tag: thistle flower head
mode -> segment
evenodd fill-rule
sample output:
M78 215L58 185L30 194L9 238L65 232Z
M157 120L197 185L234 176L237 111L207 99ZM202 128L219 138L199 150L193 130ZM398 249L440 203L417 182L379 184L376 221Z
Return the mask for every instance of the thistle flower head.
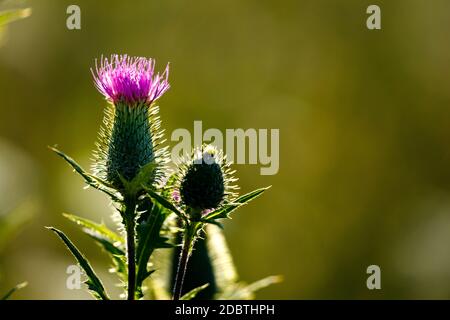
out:
M179 167L177 190L182 204L187 207L198 211L199 210L204 212L209 209L213 209L219 207L222 203L229 202L237 195L234 191L238 187L231 184L237 180L233 176L234 172L230 168L231 163L227 161L223 153L214 147L209 145L205 145L195 149L190 157L184 159L182 163Z
M123 187L122 180L132 181L145 166L153 163L155 168L153 176L148 178L149 182L157 183L164 171L164 167L167 160L167 148L161 148L163 134L160 128L159 107L151 104L157 99L170 87L167 80L168 74L168 65L162 76L154 73L155 60L138 57L130 57L126 55L112 55L110 60L102 57L100 67L96 66L96 76L93 70L94 82L99 91L112 103L105 110L104 124L100 131L97 151L95 153L94 171L96 175L105 180L119 190Z
M127 55L119 55L113 54L110 59L101 57L100 62L100 66L96 65L95 71L91 69L94 79L94 83L101 94L103 94L108 101L114 104L121 102L131 105L144 103L149 105L160 97L168 90L170 86L168 82L169 68L169 64L162 75L154 72L155 62L152 58L135 57L131 57Z

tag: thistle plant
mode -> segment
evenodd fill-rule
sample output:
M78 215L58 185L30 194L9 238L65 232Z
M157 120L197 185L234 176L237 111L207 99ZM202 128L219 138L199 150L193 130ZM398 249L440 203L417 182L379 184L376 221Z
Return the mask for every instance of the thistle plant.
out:
M169 68L168 65L163 75L154 74L155 62L151 59L113 56L110 61L102 59L100 68L96 67L95 83L98 89L113 106L107 109L103 128L101 129L94 169L96 176L107 182L121 194L122 198L119 210L126 232L128 276L128 298L133 300L136 283L135 250L136 208L139 204L139 198L144 190L143 186L150 187L157 184L163 173L162 169L166 161L166 149L159 147L159 141L162 136L159 127L158 108L152 104L169 89L168 76Z
M192 298L208 284L195 289L182 296L183 282L195 242L204 234L208 224L221 226L220 220L228 218L230 213L263 193L268 188L262 188L238 197L232 170L222 151L210 146L198 146L191 155L175 165L174 169L170 169L167 147L163 147L163 135L160 129L159 108L155 103L170 87L168 80L169 70L168 64L163 74L155 73L155 60L145 58L114 55L109 59L103 57L92 71L95 86L108 102L96 149L91 173L87 172L71 158L54 147L50 148L68 162L75 171L82 176L86 184L105 193L111 201L119 232L109 229L104 225L70 214L64 214L68 219L76 223L110 255L114 267L112 271L117 274L126 292L127 300L142 299L152 282L153 266L158 265L153 253L161 248L165 250L176 247L176 234L181 232L181 251L173 294L175 300ZM87 259L69 238L60 230L50 227L61 239L75 257L87 276L86 285L96 299L109 299L106 289ZM174 228L172 223L175 219L181 222L181 228Z

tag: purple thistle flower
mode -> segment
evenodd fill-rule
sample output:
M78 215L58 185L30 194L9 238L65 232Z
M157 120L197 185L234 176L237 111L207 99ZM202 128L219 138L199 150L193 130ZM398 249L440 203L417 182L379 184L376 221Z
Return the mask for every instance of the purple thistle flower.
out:
M101 57L100 62L100 66L96 65L95 71L91 69L94 79L95 85L101 94L103 94L108 101L114 104L118 102L124 102L130 105L138 103L145 103L149 105L154 101L161 97L170 87L168 82L169 68L169 63L163 74L154 74L155 60L150 58L136 57L131 57L127 55L121 55L113 54L110 59Z

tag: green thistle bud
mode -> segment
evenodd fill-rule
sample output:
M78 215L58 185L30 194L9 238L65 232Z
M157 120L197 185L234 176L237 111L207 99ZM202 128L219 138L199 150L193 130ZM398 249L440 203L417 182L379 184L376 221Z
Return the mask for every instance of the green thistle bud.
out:
M150 107L144 103L131 106L124 103L117 103L116 105L108 107L105 112L104 125L100 130L99 141L97 145L96 157L94 165L94 170L99 177L101 177L118 189L122 189L122 179L129 181L133 180L144 166L154 162L157 165L153 175L149 177L149 183L159 179L162 172L163 165L167 162L167 152L166 148L158 148L162 135L159 130L160 122L158 115L159 108L155 106Z
M228 200L234 193L230 191L237 188L229 183L237 180L231 177L234 172L230 172L230 164L223 156L222 152L211 146L204 146L201 148L196 149L190 159L186 160L180 167L179 180L179 193L182 203L187 207L199 211L216 208Z
M154 161L153 143L151 133L150 124L148 120L148 106L144 105L139 105L130 107L123 103L118 103L116 107L114 118L114 122L108 147L108 152L106 166L106 170L107 180L116 185L120 183L120 175L128 181L132 180L143 166Z

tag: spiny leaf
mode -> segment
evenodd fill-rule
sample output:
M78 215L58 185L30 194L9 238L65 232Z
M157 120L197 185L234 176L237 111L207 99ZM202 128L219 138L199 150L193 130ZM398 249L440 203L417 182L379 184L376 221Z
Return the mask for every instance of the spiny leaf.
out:
M151 162L142 167L132 181L128 182L123 177L119 176L123 184L124 184L126 193L132 196L136 195L143 190L143 186L149 187L148 184L155 171L158 166L155 162Z
M58 155L68 162L71 167L84 178L85 182L89 185L105 193L110 196L113 201L120 201L122 200L120 196L116 191L113 186L99 178L93 175L88 173L73 159L54 147L49 147L49 149L53 151Z
M141 279L145 280L146 279L157 270L144 270L142 274ZM142 297L142 282L144 281L140 281L141 286L140 286L138 290L139 294L139 298Z
M213 223L212 221L216 219L229 218L229 214L241 206L247 204L252 200L259 196L265 191L271 187L267 187L265 188L261 188L253 191L237 198L233 203L229 203L224 205L220 208L206 215L202 220L203 222Z
M124 250L124 239L119 235L105 226L104 224L99 224L87 219L70 214L65 213L62 215L83 228L81 229L99 244L110 256L113 262L116 271L122 280L127 280L126 256Z
M84 218L72 214L64 213L63 212L63 216L80 226L84 229L89 233L97 233L109 239L113 242L116 242L122 244L124 243L124 239L120 235L115 232L111 230L105 225L96 223L88 219Z
M127 267L126 256L125 252L121 249L115 246L110 240L105 238L100 235L96 234L91 234L87 234L98 243L110 256L113 262L114 266L114 271L117 273L121 280L127 280Z
M26 282L24 282L17 285L13 288L8 291L0 300L6 300L14 293L18 290L19 290L27 286L29 284Z
M181 300L190 300L194 298L199 292L203 290L209 286L209 283L207 283L203 285L193 289L187 293L183 295L180 299Z
M74 256L78 262L85 272L88 279L85 283L87 284L92 293L95 298L103 300L110 300L105 290L101 281L97 276L88 261L84 256L78 249L69 239L63 232L53 227L46 227L50 230L56 233L65 244L69 250Z
M168 300L172 299L171 286L173 262L173 250L155 250L152 254L150 259L151 261L151 268L156 270L145 283L147 287L145 294L146 298L153 300ZM178 227L178 219L175 214L169 213L169 214L165 221L161 230L160 234L169 238L165 241L170 243L173 247L177 241L177 235L183 230Z
M96 241L109 253L114 256L125 256L125 252L120 248L115 245L108 239L98 234L92 233L87 232L87 233L90 237Z
M25 18L31 15L31 8L24 8L26 9L21 9L7 10L0 12L0 27L16 20L20 19Z
M136 284L139 297L142 295L142 286L143 282L151 273L147 268L148 262L153 251L158 248L167 248L172 246L166 242L167 239L160 236L162 226L169 213L167 210L157 203L152 203L147 197L141 205L145 212L145 219L139 219L137 227L137 248L136 253L137 269Z

